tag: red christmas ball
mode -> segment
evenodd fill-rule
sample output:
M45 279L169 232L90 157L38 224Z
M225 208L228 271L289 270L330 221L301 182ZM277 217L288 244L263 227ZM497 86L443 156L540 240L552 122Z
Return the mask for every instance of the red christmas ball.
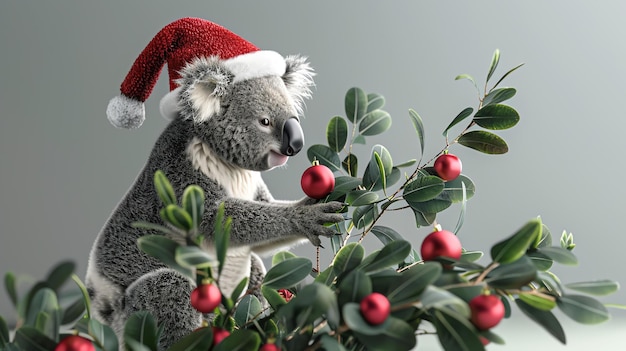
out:
M321 199L325 197L333 191L335 184L335 180L334 175L328 167L319 164L315 164L304 171L301 178L301 187L305 194L310 197L316 199Z
M421 256L424 261L432 261L438 257L443 256L458 259L461 257L462 250L462 246L457 236L452 232L445 230L436 230L425 237L421 246Z
M194 308L200 312L205 313L210 313L214 311L214 309L220 305L222 296L220 290L216 285L212 284L202 284L193 290L190 297L191 299L191 304Z
M280 351L280 349L276 344L272 343L270 343L262 345L259 351Z
M383 323L388 317L390 313L390 303L386 296L379 293L375 292L368 295L361 300L360 305L360 310L363 317L369 324L375 325L379 325Z
M503 318L505 314L505 308L503 303L499 297L495 295L479 295L470 300L469 305L471 313L471 321L479 330L487 330L497 325Z
M95 347L91 341L83 337L76 335L72 335L67 337L60 341L58 345L55 347L54 351L95 351Z
M444 180L449 181L456 179L461 173L462 169L462 164L460 159L456 156L452 154L442 154L435 160L434 164L434 168L440 178Z
M214 327L212 328L213 332L213 345L217 345L223 341L224 339L230 335L230 332L224 329L218 327Z

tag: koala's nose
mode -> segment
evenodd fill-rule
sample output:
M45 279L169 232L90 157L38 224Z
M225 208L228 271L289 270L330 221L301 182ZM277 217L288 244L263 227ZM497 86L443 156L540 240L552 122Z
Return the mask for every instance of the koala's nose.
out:
M304 135L298 119L294 117L291 117L284 123L283 128L281 149L281 153L287 156L292 156L298 153L302 148L304 144Z

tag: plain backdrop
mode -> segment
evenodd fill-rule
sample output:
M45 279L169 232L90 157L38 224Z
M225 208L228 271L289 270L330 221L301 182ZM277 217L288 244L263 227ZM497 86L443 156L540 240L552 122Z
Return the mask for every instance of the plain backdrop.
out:
M344 114L343 100L346 90L354 86L384 95L394 123L388 132L355 149L365 160L374 142L386 145L397 163L420 156L418 143L407 112L412 107L423 117L426 133L425 155L432 158L444 145L441 131L464 107L478 105L477 93L468 81L454 81L456 75L467 72L483 83L494 49L501 49L501 61L496 77L523 61L525 66L510 76L504 84L518 89L518 95L509 103L520 111L521 121L515 128L498 133L508 141L511 151L503 156L488 156L456 145L450 150L463 159L464 172L474 180L478 193L468 202L465 223L459 235L466 249L488 251L492 244L513 232L530 219L539 215L557 236L564 230L574 233L579 267L556 266L554 271L566 282L611 278L625 283L624 267L626 187L623 183L626 118L624 111L626 71L626 4L620 1L457 1L311 1L307 2L285 1L45 1L3 0L0 7L0 273L11 271L37 279L43 277L52 265L64 259L74 259L82 278L92 241L145 162L153 143L167 123L158 113L158 100L168 91L164 73L146 105L147 121L137 131L117 130L109 124L104 112L137 55L161 28L179 17L194 16L216 21L263 49L307 55L317 72L314 98L307 102L306 117L302 122L309 145L325 142L325 125L332 116ZM597 326L582 326L561 315L570 346L564 347L519 312L496 329L508 344L491 349L586 349L600 345L606 350L620 350L610 344L626 326L626 312L612 308L613 320ZM265 178L276 199L300 199L299 177L309 163L304 151L292 159L287 167L268 172ZM396 212L385 220L417 247L430 228L416 229L410 212ZM460 209L455 205L438 218L444 227L454 227ZM11 320L13 310L3 288L0 292L0 314ZM626 291L600 299L607 303L626 303ZM422 349L437 349L435 336L420 337ZM314 258L315 250L308 245L295 249L296 254ZM366 239L368 247L378 247L375 237ZM322 257L322 265L328 265L327 252Z

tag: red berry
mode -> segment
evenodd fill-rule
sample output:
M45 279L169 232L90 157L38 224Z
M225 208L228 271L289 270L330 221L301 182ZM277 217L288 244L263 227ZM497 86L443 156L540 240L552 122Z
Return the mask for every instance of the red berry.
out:
M212 284L203 284L193 290L191 294L191 304L194 308L200 312L205 313L209 313L213 312L216 307L220 305L222 296L220 290L216 285Z
M289 302L293 297L293 293L290 291L286 289L278 289L278 293L284 298L286 302Z
M487 330L497 325L503 318L505 314L505 308L503 303L499 297L495 295L479 295L470 300L469 305L471 313L471 321L479 330Z
M462 164L460 159L456 156L452 154L442 154L435 160L434 164L434 168L440 178L444 180L449 181L456 179L461 173L462 169Z
M217 327L213 327L213 345L216 345L220 343L227 337L230 335L230 332L224 329Z
M272 343L270 343L262 345L259 351L280 351L280 349L277 345Z
M480 337L479 335L479 338L481 342L484 346L488 345L490 342L490 340L485 337L481 335Z
M95 347L91 341L87 339L77 335L71 335L61 340L59 344L55 347L54 351L95 351Z
M368 295L361 300L360 306L360 310L363 317L369 324L375 325L379 325L383 323L388 317L390 313L390 303L386 296L382 294L374 292Z
M328 167L319 164L315 164L304 171L301 178L301 187L305 194L310 197L316 199L321 199L325 197L333 191L335 184L335 180L334 175Z
M452 232L445 230L436 230L425 237L421 246L421 256L424 261L431 261L441 256L449 257L455 259L459 259L462 252L462 246L457 236Z

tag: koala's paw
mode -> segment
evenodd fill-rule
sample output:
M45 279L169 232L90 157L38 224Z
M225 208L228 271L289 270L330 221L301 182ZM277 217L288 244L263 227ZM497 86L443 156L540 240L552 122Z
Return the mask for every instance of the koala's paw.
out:
M312 205L299 207L295 212L299 214L301 218L293 218L299 221L298 226L302 234L310 240L313 245L320 246L321 242L319 236L324 236L329 237L337 234L337 233L333 226L326 226L329 224L334 224L344 221L344 216L340 213L336 213L344 207L344 204L337 202L330 202L328 203L317 203Z

